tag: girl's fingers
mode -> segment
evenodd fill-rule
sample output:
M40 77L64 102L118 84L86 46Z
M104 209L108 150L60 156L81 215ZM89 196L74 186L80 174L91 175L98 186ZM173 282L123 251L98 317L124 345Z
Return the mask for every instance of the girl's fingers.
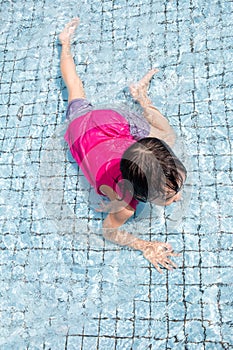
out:
M107 210L107 206L102 200L99 204L99 207L95 209L96 211L101 212L106 211Z
M156 262L151 264L153 264L153 265L160 274L164 273L163 272L162 270Z
M100 208L95 208L95 211L100 212L104 211Z
M161 243L161 245L167 249L167 250L172 251L173 249L171 245L172 244L166 243Z
M175 268L179 267L171 260L169 259L166 259L166 263L174 267Z
M179 253L174 253L172 250L171 252L167 252L165 253L169 256L172 256L177 257L182 255Z
M171 271L172 269L171 265L170 267L168 263L163 262L159 263L165 268L166 268L166 269Z

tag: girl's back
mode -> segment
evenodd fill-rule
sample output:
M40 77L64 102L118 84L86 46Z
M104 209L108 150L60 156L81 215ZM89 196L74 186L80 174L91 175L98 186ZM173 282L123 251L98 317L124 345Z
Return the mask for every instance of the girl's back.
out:
M106 185L110 187L121 196L122 194L117 184L122 178L122 175L120 169L120 163L123 154L127 148L136 142L135 138L131 135L130 126L126 119L120 114L113 110L93 110L71 121L65 135L65 139L68 144L73 157L77 162L87 179L99 194L103 194L100 189L101 185ZM137 200L133 200L128 203L134 208L136 208Z

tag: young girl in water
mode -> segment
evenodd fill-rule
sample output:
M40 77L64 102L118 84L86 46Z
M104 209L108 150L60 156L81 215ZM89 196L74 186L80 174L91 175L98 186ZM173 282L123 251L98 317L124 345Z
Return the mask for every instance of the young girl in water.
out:
M170 270L177 265L169 257L180 255L174 253L170 244L156 241L149 242L138 238L131 234L119 228L134 214L138 201L154 203L158 205L168 205L181 199L181 191L186 175L186 169L170 148L175 143L175 134L167 120L153 105L147 94L148 85L152 77L158 70L153 68L137 83L130 86L130 92L132 96L141 106L143 110L144 121L140 121L141 126L137 126L138 115L128 111L122 111L111 109L103 109L95 110L87 100L82 82L77 74L70 47L71 38L80 20L76 18L67 24L59 36L62 47L60 65L63 79L68 89L68 103L67 116L69 124L65 137L72 155L88 180L98 193L109 198L110 203L98 210L109 212L103 223L103 232L104 238L121 245L130 247L141 251L146 259L150 261L158 271L162 273L161 266Z

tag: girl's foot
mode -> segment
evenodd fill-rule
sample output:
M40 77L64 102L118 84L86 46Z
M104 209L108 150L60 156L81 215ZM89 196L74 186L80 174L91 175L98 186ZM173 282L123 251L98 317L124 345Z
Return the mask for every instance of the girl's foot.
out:
M68 23L67 23L63 30L60 34L59 37L59 41L60 39L61 44L69 44L72 37L76 29L80 22L79 18L74 18Z
M140 103L142 105L146 105L151 103L151 101L148 96L147 93L149 83L154 74L158 72L160 70L156 69L152 69L140 80L138 82L131 85L130 85L129 89L132 97L133 97L133 99Z

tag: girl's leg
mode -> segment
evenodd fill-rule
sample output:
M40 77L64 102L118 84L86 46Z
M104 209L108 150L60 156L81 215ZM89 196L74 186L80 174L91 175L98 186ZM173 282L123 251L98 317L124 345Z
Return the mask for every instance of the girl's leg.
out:
M143 109L144 118L145 117L149 123L151 127L151 131L150 135L156 137L163 139L168 143L172 143L175 135L173 130L168 121L160 112L157 108L152 105L152 102L148 96L147 92L150 81L154 74L158 72L158 69L152 69L140 80L135 84L130 85L130 92L133 98L140 104Z
M72 21L67 24L59 36L60 42L61 42L62 48L60 59L60 67L63 79L67 87L68 91L68 100L69 102L74 99L79 98L84 98L86 97L84 89L82 82L77 73L74 62L71 52L71 46L70 42L73 34L77 27L79 23L79 19L75 17Z

